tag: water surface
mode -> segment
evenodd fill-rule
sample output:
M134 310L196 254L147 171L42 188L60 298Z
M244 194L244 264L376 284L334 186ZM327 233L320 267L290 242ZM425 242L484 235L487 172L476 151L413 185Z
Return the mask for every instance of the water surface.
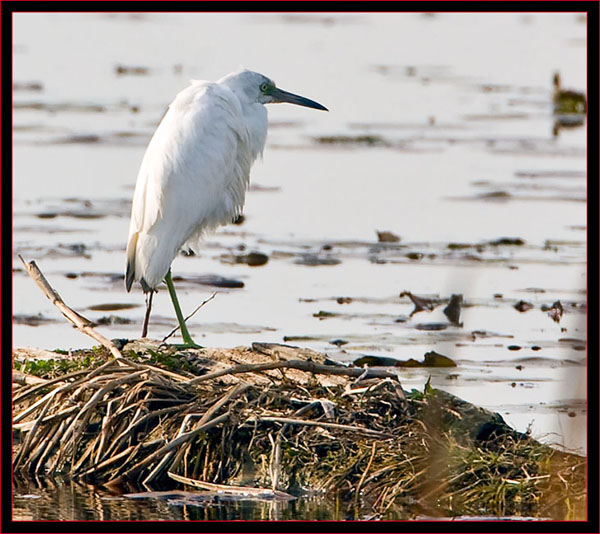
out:
M270 130L263 160L254 166L242 225L228 225L209 237L197 255L176 257L172 272L185 279L177 285L183 309L188 313L216 291L218 295L190 320L190 333L203 345L229 347L258 341L291 343L317 349L347 363L364 354L419 360L432 349L457 361L453 369L398 369L404 388L421 388L430 375L434 386L501 413L508 423L548 444L584 452L586 436L586 125L557 129L552 111L552 75L557 69L568 87L580 89L586 86L586 24L578 14L250 14L14 14L13 324L13 346L68 349L91 346L95 342L72 328L25 274L15 254L34 259L68 304L93 320L105 323L97 329L110 338L139 336L144 310L141 290L125 293L123 279L131 197L144 149L166 106L190 79L216 79L241 66L263 72L284 88L324 103L329 113L282 105L269 107ZM402 292L443 299L463 294L462 327L449 324L440 307L410 316L414 306ZM176 324L166 290L156 294L149 335L162 339ZM268 255L267 264L253 268L235 260L250 251ZM553 321L546 309L559 299L565 310L559 322ZM218 287L204 283L212 274L244 287ZM378 243L377 231L390 231L401 238L397 243ZM514 307L522 299L533 306L523 313ZM431 324L444 324L443 330L431 330ZM175 517L184 509L168 507Z

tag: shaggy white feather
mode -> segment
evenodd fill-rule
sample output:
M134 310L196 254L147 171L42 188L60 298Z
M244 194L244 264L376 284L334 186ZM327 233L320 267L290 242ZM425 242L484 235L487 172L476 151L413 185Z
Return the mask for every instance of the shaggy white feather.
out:
M126 289L130 290L134 281L139 280L145 292L152 290L164 279L174 258L182 247L197 249L199 240L206 232L233 221L242 211L252 165L265 146L267 131L267 111L263 104L285 102L317 109L326 110L321 104L277 88L272 80L256 72L242 70L226 76L217 82L195 81L175 97L150 141L141 164L134 194L127 250Z
M171 104L149 143L140 168L135 189L127 250L128 272L127 281L128 291L133 280L143 280L144 289L154 289L165 277L172 261L182 247L197 249L199 239L207 232L232 221L242 212L252 164L265 147L267 128L267 112L262 103L249 101L251 97L243 89L249 77L266 77L247 71L242 71L217 82L196 81L179 93Z

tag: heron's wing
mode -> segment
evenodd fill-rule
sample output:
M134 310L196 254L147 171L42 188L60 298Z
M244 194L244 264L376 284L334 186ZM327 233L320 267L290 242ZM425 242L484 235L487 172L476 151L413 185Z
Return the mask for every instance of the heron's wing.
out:
M151 139L140 167L134 195L127 252L128 268L126 283L129 289L133 281L143 277L151 288L162 280L179 249L192 235L228 222L241 210L253 158L249 136L239 101L231 91L217 84L206 82L196 82L177 95Z

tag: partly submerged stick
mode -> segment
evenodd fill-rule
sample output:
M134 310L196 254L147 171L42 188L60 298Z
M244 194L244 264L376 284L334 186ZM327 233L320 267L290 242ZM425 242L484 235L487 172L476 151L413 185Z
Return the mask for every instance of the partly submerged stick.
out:
M65 304L61 297L51 286L38 267L35 261L26 262L21 255L18 255L27 272L40 288L46 296L59 310L64 316L82 332L96 340L108 349L116 359L120 361L124 359L118 348L109 340L102 335L95 331L92 327L94 323L87 319Z
M257 488L253 487L216 484L198 480L178 475L172 472L168 472L169 477L179 482L198 488L211 491L215 491L224 494L246 496L248 495L260 498L269 498L281 500L293 500L295 497L285 492L263 488Z

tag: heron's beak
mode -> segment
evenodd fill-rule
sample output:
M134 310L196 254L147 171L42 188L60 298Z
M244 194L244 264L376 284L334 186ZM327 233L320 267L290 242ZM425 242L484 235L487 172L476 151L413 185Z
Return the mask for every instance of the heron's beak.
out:
M273 103L289 103L320 110L328 111L328 109L320 104L314 101L309 99L283 90L276 87L271 93L273 99Z

